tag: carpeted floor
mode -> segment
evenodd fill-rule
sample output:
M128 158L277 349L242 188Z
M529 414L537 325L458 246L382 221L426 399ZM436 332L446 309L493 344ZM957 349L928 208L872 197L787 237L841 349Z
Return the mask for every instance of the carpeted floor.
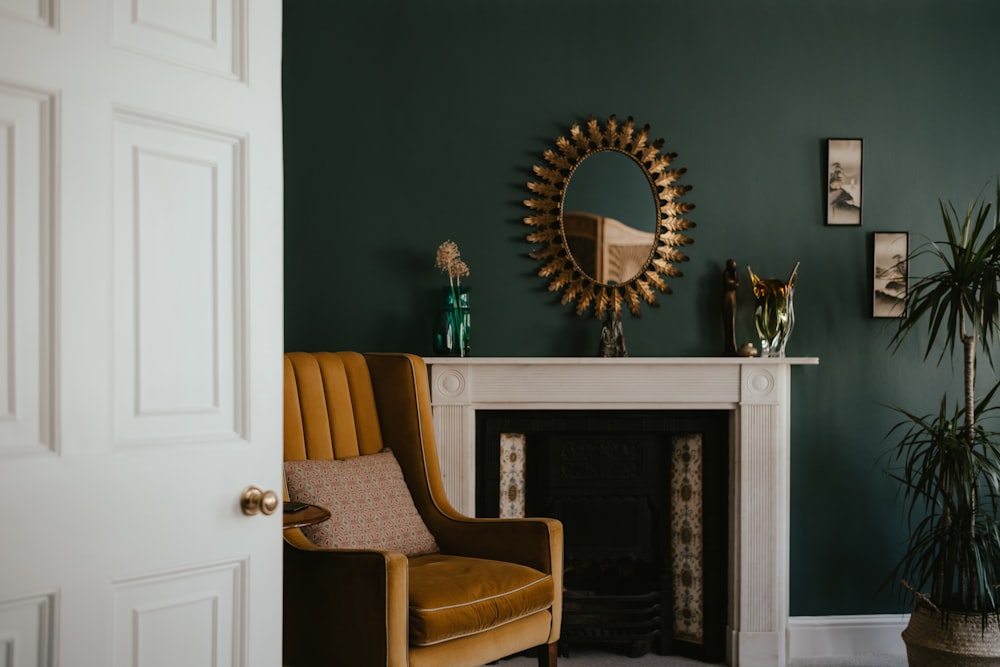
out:
M595 649L576 649L567 657L560 657L558 662L561 667L717 667L724 663L706 663L680 657L660 656L651 653L638 658L632 658ZM905 655L893 655L891 656L867 656L848 658L824 658L792 661L789 667L906 667L907 663ZM537 658L521 656L500 661L497 667L537 667Z

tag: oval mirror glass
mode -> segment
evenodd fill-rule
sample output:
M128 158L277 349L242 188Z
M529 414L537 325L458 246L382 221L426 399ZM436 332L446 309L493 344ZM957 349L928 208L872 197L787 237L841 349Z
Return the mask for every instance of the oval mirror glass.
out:
M625 284L634 279L650 260L656 239L657 209L655 191L641 166L629 156L614 149L592 153L577 166L568 182L561 207L563 234L569 256L587 276L599 283L608 285Z

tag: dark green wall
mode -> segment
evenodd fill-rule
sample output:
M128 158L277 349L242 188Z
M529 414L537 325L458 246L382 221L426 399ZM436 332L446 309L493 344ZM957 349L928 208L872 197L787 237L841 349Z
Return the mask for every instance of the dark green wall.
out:
M793 371L791 527L791 614L796 615L883 613L901 609L896 595L878 590L905 537L899 511L879 460L893 415L882 404L895 402L920 411L932 409L952 376L952 366L920 365L922 333L893 357L887 351L891 321L870 319L871 234L875 231L910 231L913 247L924 233L938 238L937 198L954 199L961 208L1000 172L999 2L992 0L845 0L836 3L793 0L337 0L285 0L286 349L396 350L430 354L431 330L443 277L434 267L434 251L444 239L456 240L470 268L474 304L472 349L476 356L590 356L596 349L600 322L577 316L548 291L524 240L523 207L531 167L572 121L631 115L676 152L694 203L691 258L658 309L645 307L639 320L626 315L624 329L631 356L713 356L721 350L720 276L726 257L737 259L741 273L740 341L752 339L746 265L763 275L784 276L801 260L796 293L797 322L787 353L819 356L822 364ZM864 220L861 228L824 226L824 140L829 137L864 138Z

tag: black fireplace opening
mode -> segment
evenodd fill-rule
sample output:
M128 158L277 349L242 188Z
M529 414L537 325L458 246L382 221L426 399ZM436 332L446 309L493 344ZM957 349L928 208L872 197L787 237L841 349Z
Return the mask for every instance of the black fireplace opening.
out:
M662 411L648 410L477 410L476 491L477 515L484 517L499 517L502 497L523 506L524 515L560 518L564 526L564 567L563 620L559 651L568 656L574 646L601 646L635 657L651 652L663 655L680 655L708 662L724 661L727 596L728 480L730 412L709 410ZM522 447L516 454L505 450L505 457L522 457L518 468L524 475L512 482L508 470L501 489L501 440L512 438Z

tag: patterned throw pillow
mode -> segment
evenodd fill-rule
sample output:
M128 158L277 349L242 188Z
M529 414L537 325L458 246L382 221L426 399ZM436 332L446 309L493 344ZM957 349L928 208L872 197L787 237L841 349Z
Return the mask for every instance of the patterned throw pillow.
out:
M343 460L306 460L285 462L286 482L290 499L313 504L329 509L332 516L328 521L302 528L303 532L314 544L326 547L389 550L412 556L438 552L438 546L418 513L394 455L387 449L376 454L362 455Z

